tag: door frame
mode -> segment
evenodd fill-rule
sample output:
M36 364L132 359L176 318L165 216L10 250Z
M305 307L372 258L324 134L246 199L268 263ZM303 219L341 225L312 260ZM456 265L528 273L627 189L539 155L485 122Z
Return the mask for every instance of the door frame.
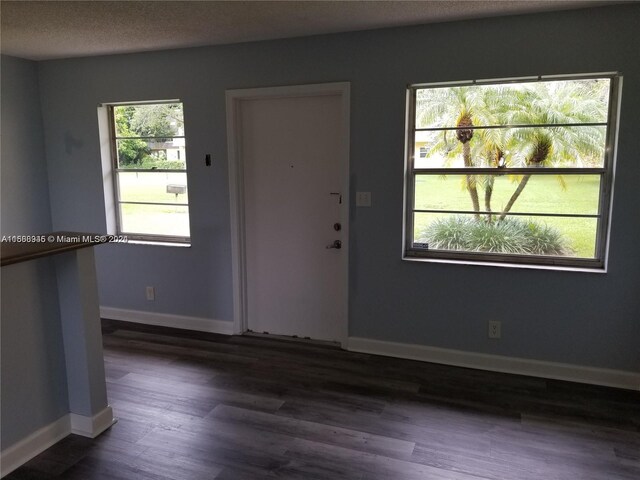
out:
M227 141L230 207L232 274L234 315L233 320L233 334L242 334L248 330L247 303L246 243L243 165L241 129L241 105L243 101L265 99L325 96L340 96L342 105L341 129L344 141L341 149L342 179L342 198L346 205L341 210L341 221L343 236L342 253L345 257L343 264L343 279L346 290L345 295L346 300L340 339L343 348L347 347L349 315L349 215L350 205L349 182L350 136L350 82L328 83L226 90L226 99Z

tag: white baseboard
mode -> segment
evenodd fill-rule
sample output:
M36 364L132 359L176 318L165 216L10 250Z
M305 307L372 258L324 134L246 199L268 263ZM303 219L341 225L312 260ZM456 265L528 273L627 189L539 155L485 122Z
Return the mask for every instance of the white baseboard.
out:
M177 328L229 335L233 335L233 322L197 317L158 313L153 312L123 309L101 306L100 311L101 317L107 319L118 320L136 323Z
M0 453L0 477L4 477L62 439L71 433L69 414L67 414L57 420L33 433Z
M113 416L113 412L111 407L107 405L103 410L92 417L83 416L73 413L69 414L70 420L70 425L71 433L91 438L95 438L118 421Z
M71 413L67 414L50 424L43 427L0 453L0 478L7 475L67 436L71 433L94 438L115 423L111 406L107 407L93 417L88 417Z
M412 344L399 343L356 337L349 337L347 349L351 351L381 355L484 370L561 380L613 387L640 391L640 372L614 370L512 357L485 354Z

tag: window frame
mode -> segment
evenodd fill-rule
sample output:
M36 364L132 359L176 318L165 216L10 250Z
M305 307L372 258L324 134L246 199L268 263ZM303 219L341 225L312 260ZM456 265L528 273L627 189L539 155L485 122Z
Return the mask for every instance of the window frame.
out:
M178 99L171 100L145 101L114 103L104 104L107 108L112 175L113 199L115 209L115 226L117 235L126 236L128 240L161 244L177 244L183 246L189 246L191 242L191 224L189 203L178 203L127 201L120 200L120 178L119 173L184 173L187 178L186 185L188 193L188 177L186 159L186 152L184 157L185 169L135 169L131 168L123 169L119 167L117 141L124 139L137 139L146 140L165 137L118 137L115 122L115 107L172 104L180 103L183 107L184 116L184 102ZM189 236L163 235L123 231L121 204L161 205L178 206L186 207L189 218ZM185 143L185 153L187 140L185 131L182 135L173 136L170 138L183 138Z
M617 72L587 74L558 75L418 84L407 85L406 104L403 238L403 260L449 263L478 264L482 265L594 271L606 271L609 244L610 220L613 197L613 185L616 157L622 76ZM549 167L515 168L478 167L468 168L449 167L441 168L418 168L414 166L416 122L416 102L417 90L427 88L441 88L467 86L502 85L512 83L523 83L545 81L600 79L610 78L608 114L606 122L605 143L603 166L596 168L557 168ZM480 252L445 250L432 250L414 247L414 214L423 210L415 208L415 182L418 175L467 175L471 172L478 175L497 174L565 174L569 175L588 174L596 174L600 176L600 187L597 213L588 217L597 218L595 254L594 258L588 258ZM513 128L514 126L505 125L501 128ZM584 215L567 215L576 218ZM474 213L470 210L464 214ZM482 210L478 213L489 213ZM565 216L551 214L550 216ZM532 216L537 214L527 213Z

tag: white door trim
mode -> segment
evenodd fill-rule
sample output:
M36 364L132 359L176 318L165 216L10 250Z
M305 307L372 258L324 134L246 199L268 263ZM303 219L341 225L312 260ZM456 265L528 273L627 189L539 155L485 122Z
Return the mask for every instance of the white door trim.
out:
M344 263L344 285L348 286L349 198L350 104L350 82L337 82L331 83L287 86L229 90L226 91L226 105L230 206L231 240L234 316L234 334L241 334L247 330L247 298L245 236L243 164L239 123L241 101L274 98L323 96L328 95L340 95L343 109L342 130L344 134L343 157L341 162L343 166L343 198L346 205L344 217L341 221L344 234L343 251L347 257ZM346 348L348 336L348 299L342 327L341 344Z

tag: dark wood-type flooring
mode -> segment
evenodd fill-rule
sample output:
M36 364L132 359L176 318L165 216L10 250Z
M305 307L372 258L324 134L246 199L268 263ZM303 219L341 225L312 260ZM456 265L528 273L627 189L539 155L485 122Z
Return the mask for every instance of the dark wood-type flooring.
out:
M115 426L94 440L72 435L9 475L7 479L245 480L264 479L395 480L431 479L436 480L640 480L640 392L635 392L352 353L329 347L252 337L230 337L108 322L104 326L105 359L109 399L119 420Z

